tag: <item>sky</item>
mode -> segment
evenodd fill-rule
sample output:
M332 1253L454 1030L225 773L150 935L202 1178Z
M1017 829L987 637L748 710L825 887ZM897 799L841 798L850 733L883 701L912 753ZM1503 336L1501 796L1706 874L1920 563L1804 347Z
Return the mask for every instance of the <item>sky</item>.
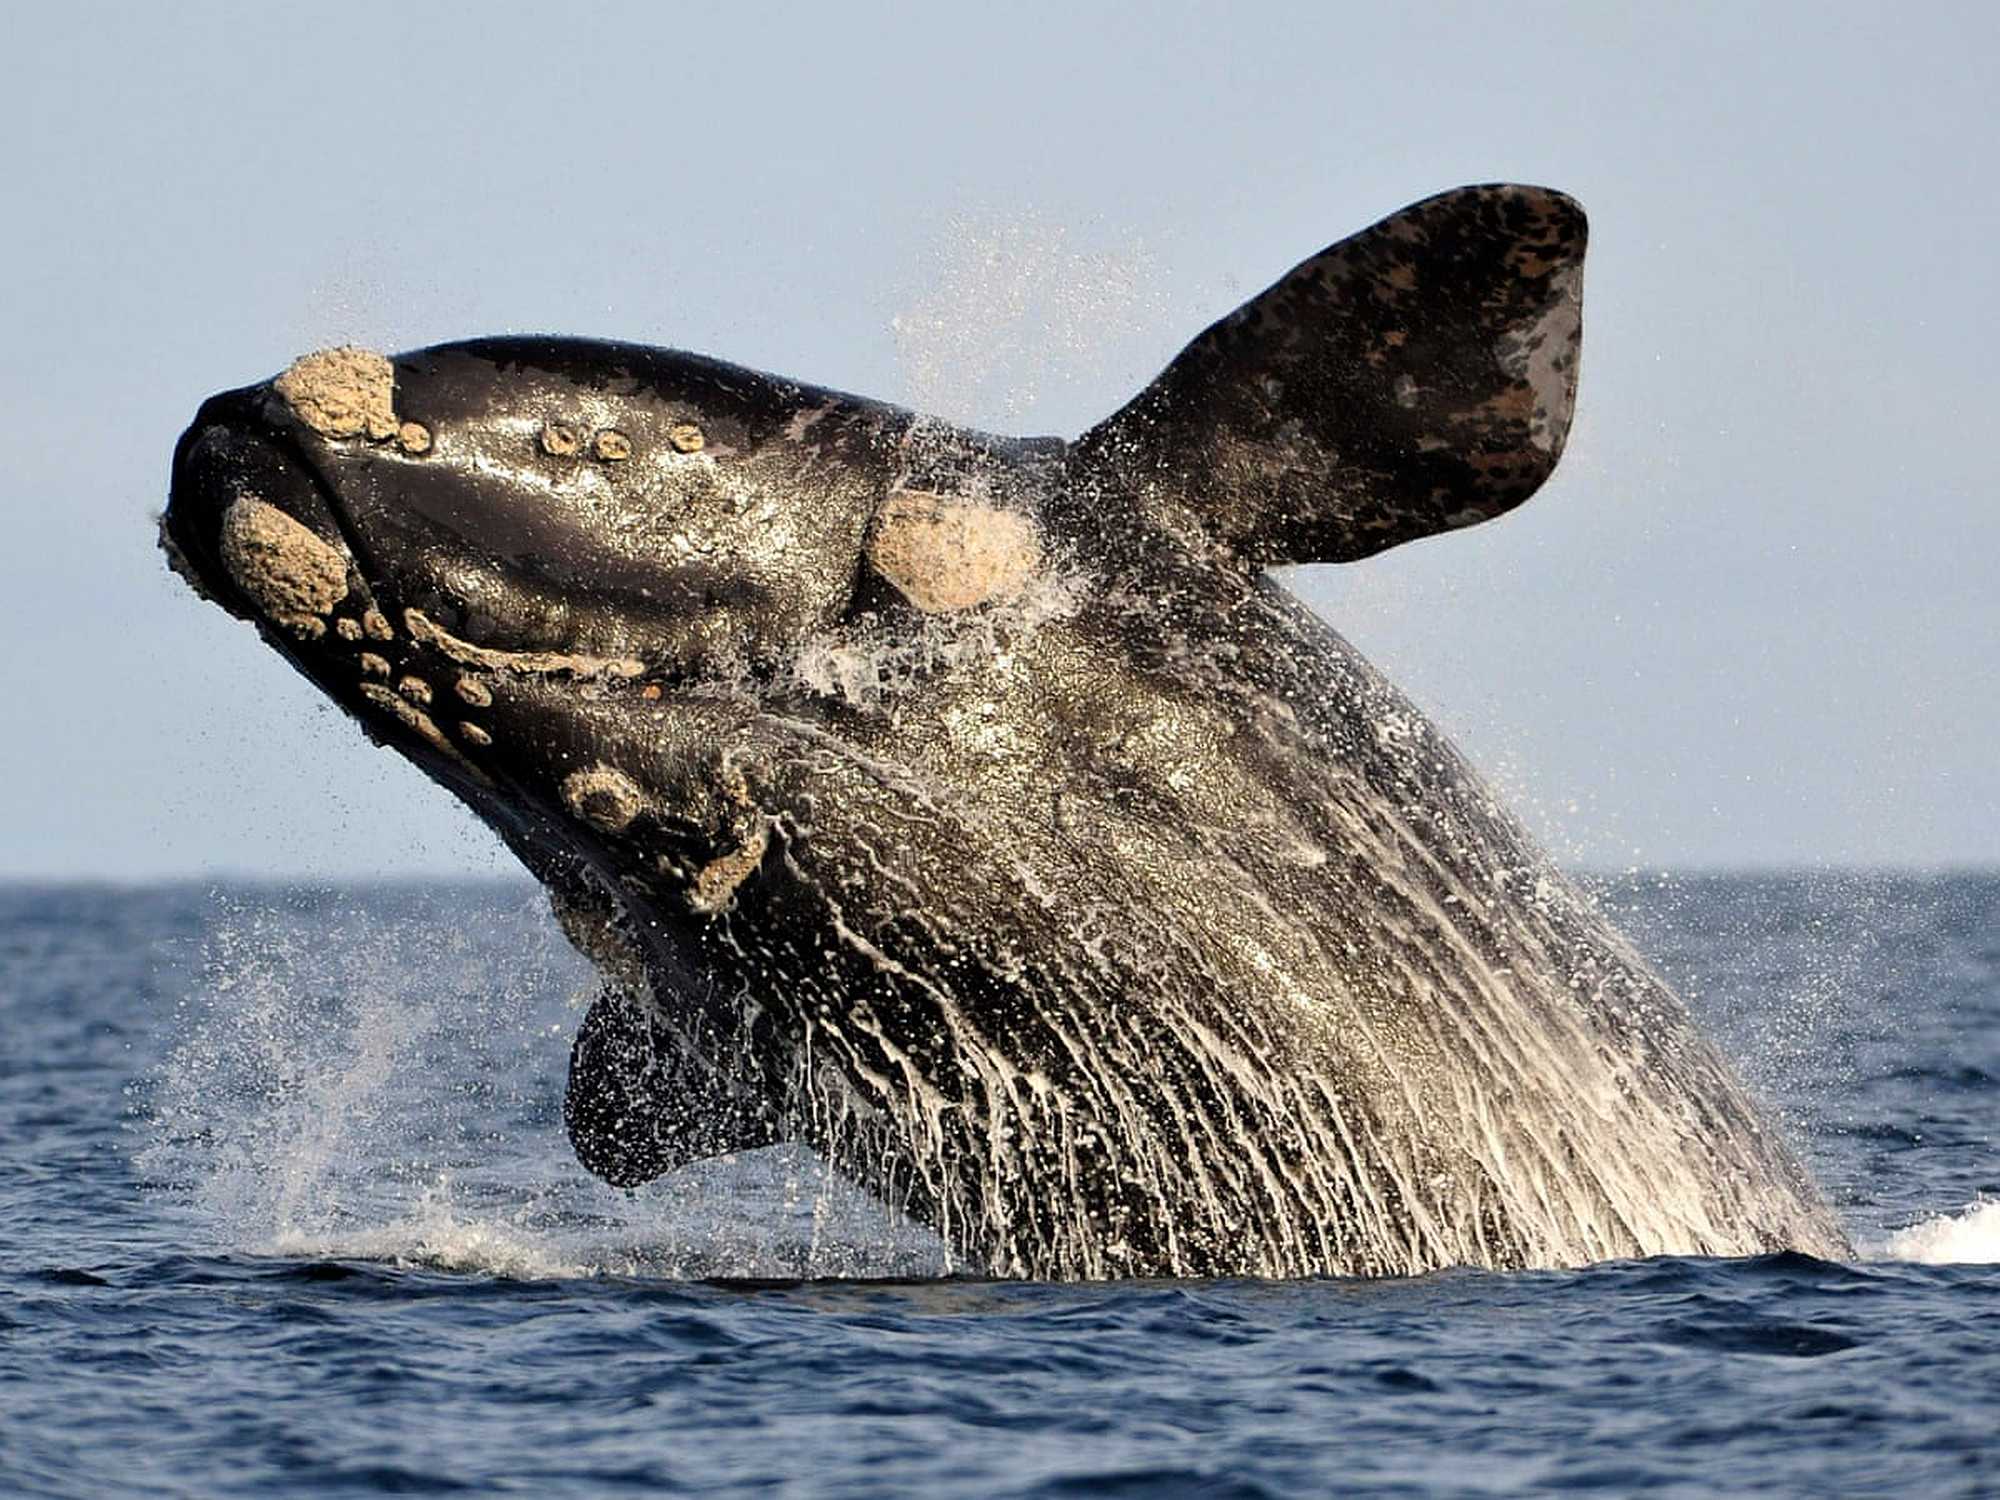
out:
M11 17L0 118L10 172L1 256L0 531L0 877L432 875L509 869L495 842L399 757L377 750L253 634L171 579L152 543L174 439L207 393L270 375L302 351L349 339L389 350L488 332L560 331L679 346L1005 431L1074 435L1123 403L1198 330L1317 249L1420 197L1463 182L1536 181L1576 194L1592 217L1581 406L1566 458L1546 489L1502 521L1286 579L1432 713L1564 861L1593 868L2000 865L2000 515L1989 456L2000 400L2000 6L1100 5L204 5L37 6Z

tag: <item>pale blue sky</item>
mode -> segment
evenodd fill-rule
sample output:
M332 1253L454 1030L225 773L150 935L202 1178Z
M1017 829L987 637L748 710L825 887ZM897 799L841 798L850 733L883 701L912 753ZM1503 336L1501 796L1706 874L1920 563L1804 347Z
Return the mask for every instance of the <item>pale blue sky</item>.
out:
M173 440L206 393L272 373L303 349L350 338L390 349L482 332L556 330L677 345L1005 429L1075 433L1118 405L1201 326L1320 246L1441 187L1506 177L1572 191L1593 216L1581 418L1557 480L1508 520L1293 582L1428 706L1565 858L1594 865L2000 863L2000 519L1988 457L1999 411L2000 9L1990 6L1055 6L38 6L12 16L0 118L10 171L4 276L0 702L0 874L356 873L503 867L442 793L361 735L253 636L169 578L151 544Z

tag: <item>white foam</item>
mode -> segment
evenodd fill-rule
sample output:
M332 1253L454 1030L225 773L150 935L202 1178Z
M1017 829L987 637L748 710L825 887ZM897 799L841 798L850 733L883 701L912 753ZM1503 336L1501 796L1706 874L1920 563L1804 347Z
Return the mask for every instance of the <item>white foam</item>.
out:
M342 1231L280 1230L268 1247L270 1253L289 1258L361 1260L459 1273L482 1274L521 1280L568 1278L596 1275L600 1268L571 1258L545 1236L523 1226L466 1216L452 1205L449 1181L442 1178L432 1191L425 1194L411 1214L386 1223Z
M1926 1264L2000 1263L2000 1200L1979 1200L1957 1213L1937 1216L1891 1234L1867 1258L1893 1260Z

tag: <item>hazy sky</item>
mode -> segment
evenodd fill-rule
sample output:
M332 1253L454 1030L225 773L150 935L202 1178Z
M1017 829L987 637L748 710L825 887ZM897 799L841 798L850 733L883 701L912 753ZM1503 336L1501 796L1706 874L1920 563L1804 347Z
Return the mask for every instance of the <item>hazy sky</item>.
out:
M205 394L275 372L302 350L348 338L391 349L481 332L554 330L672 344L1007 430L1075 433L1120 404L1198 329L1322 245L1439 188L1496 178L1543 182L1577 194L1592 216L1581 415L1557 479L1509 519L1291 581L1436 715L1565 858L1594 865L2000 863L2000 515L1989 458L2000 422L2000 6L1092 6L1050 6L33 6L12 15L0 112L10 172L0 262L3 314L0 585L0 873L131 876L214 870L335 874L501 868L494 844L401 759L378 751L253 635L170 579L152 545L173 441Z

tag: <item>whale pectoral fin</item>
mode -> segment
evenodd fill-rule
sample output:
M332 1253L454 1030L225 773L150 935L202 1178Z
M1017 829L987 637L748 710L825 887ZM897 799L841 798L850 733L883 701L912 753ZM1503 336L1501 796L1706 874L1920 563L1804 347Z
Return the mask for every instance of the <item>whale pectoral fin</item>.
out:
M619 1187L635 1186L691 1161L779 1143L787 1137L779 1109L756 1080L719 1070L706 1059L694 1057L646 1003L608 986L590 1007L573 1045L563 1113L566 1130L581 1164L593 1174Z
M1577 378L1585 217L1569 197L1534 186L1492 185L1453 190L1419 203L1316 255L1195 339L1149 388L1077 443L1077 457L1192 514L1205 529L1255 565L1345 561L1501 514L1529 496L1551 473L1568 435Z

